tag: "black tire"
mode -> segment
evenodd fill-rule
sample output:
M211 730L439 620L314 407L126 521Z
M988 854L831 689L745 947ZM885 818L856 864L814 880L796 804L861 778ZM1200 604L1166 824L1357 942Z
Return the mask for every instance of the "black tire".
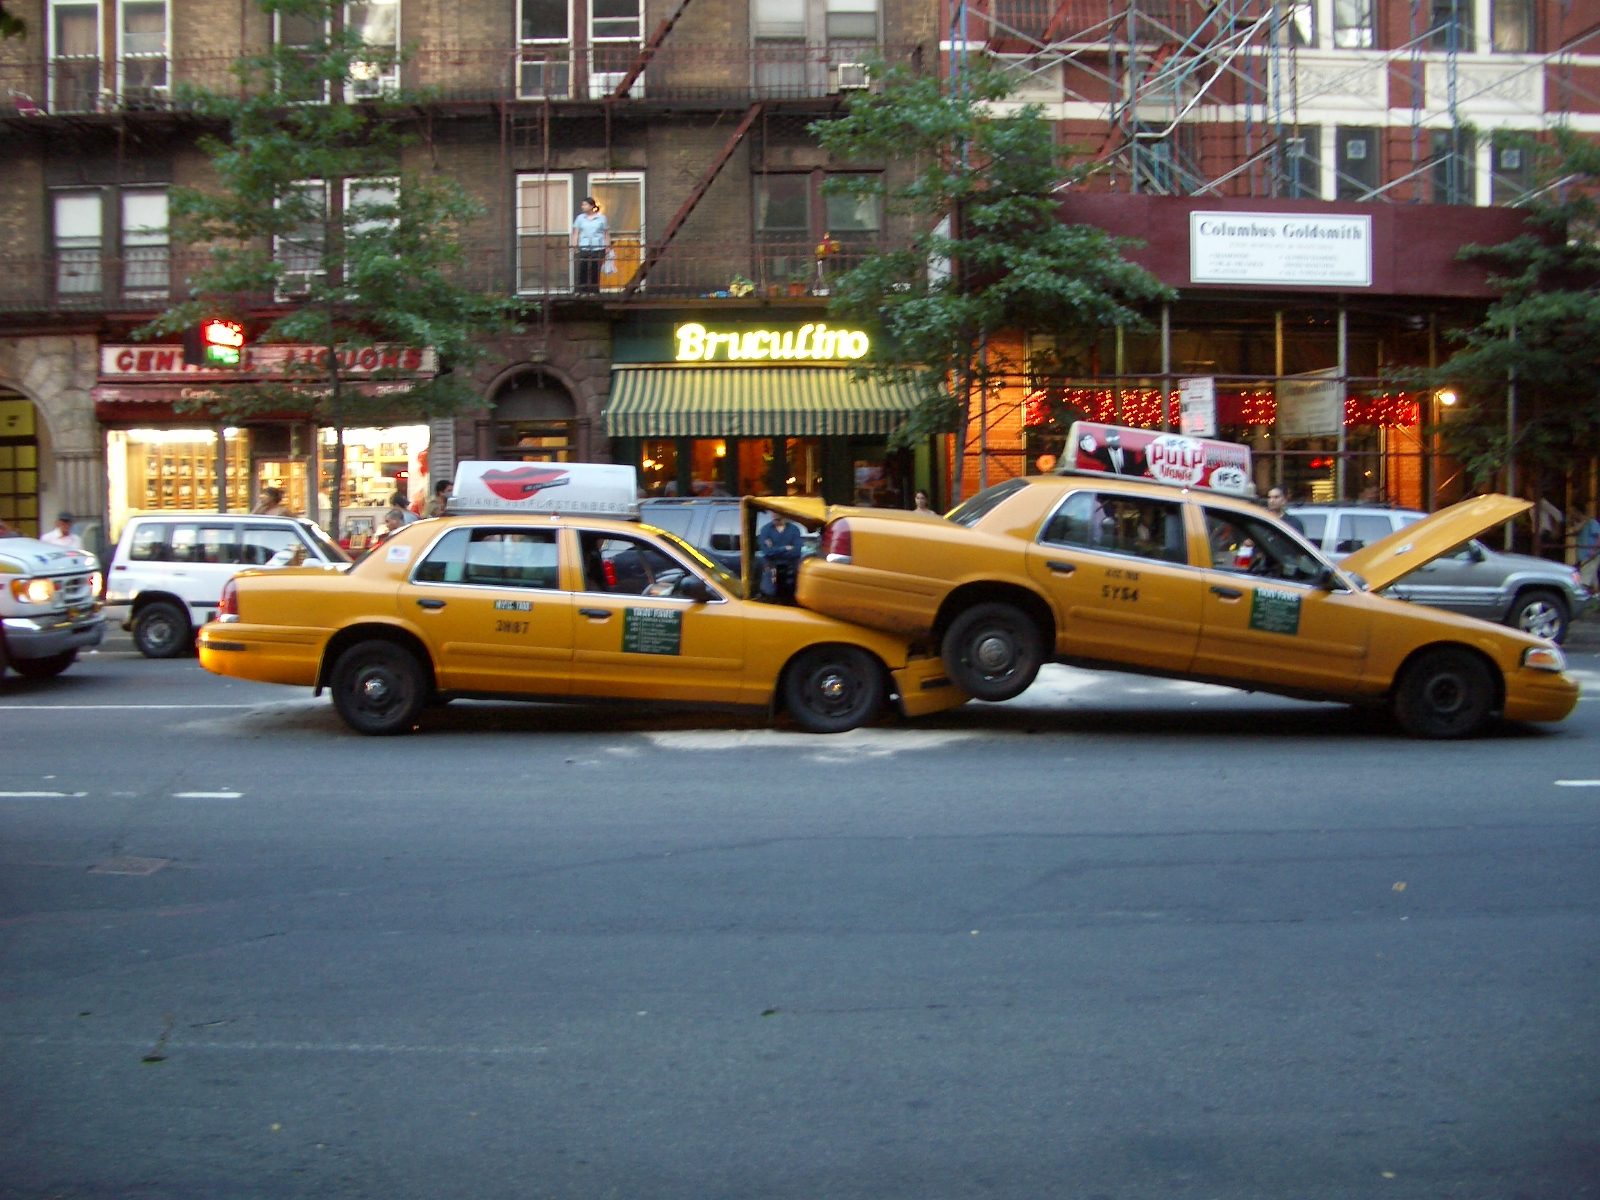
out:
M132 633L136 646L145 657L156 659L174 658L193 650L194 633L186 614L178 605L165 601L155 601L141 608L133 620Z
M1393 709L1396 720L1407 733L1417 738L1452 739L1469 737L1480 731L1488 720L1494 704L1495 691L1489 666L1473 652L1454 648L1442 648L1426 652L1406 667L1394 691Z
M1545 589L1533 589L1518 595L1505 619L1505 624L1536 636L1547 638L1558 643L1563 641L1567 632L1569 620L1568 605L1559 593Z
M1015 606L1001 601L978 604L959 614L946 631L941 647L944 664L957 685L976 699L999 702L1019 695L1034 681L1042 661L1040 631L1032 619Z
M432 694L422 666L413 654L401 647L387 641L373 640L355 644L341 654L332 671L330 688L334 705L342 718L353 730L367 735L384 736L405 732L411 728L418 713Z
M32 679L41 679L52 678L62 673L77 660L78 650L69 650L45 658L13 660L10 665L19 675Z
M792 661L784 677L783 691L785 707L798 725L812 733L838 733L856 728L873 719L883 707L886 689L881 665L869 654L858 648L847 646L817 646L806 649Z
M9 660L4 637L0 634L0 677L3 677L9 664Z

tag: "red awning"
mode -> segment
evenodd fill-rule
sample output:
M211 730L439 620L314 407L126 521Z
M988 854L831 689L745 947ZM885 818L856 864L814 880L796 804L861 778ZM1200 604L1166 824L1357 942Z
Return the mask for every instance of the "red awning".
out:
M212 425L216 418L201 404L224 396L228 387L238 384L196 383L129 384L98 384L91 391L97 421L105 423ZM347 381L343 385L367 397L379 397L407 392L417 381ZM282 410L252 414L251 420L307 420L312 415L308 409L300 411ZM179 412L180 404L186 411Z

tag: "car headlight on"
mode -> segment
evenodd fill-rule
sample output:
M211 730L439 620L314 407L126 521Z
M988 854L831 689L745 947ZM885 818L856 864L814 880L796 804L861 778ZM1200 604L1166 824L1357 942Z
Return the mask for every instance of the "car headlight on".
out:
M98 570L91 573L90 580L90 592L92 597L97 597L101 596L104 586L104 575Z
M25 578L11 580L10 587L13 598L19 602L30 604L48 604L56 594L58 585L56 580L48 578Z
M1566 664L1563 652L1557 646L1528 647L1522 654L1522 666L1529 669L1556 672L1565 671Z

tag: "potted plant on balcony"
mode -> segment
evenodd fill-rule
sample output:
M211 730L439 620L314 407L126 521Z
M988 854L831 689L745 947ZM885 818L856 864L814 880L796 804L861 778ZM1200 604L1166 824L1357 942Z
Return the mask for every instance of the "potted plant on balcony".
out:
M811 279L811 271L804 269L796 269L790 274L787 284L788 295L792 297L804 296L807 292Z

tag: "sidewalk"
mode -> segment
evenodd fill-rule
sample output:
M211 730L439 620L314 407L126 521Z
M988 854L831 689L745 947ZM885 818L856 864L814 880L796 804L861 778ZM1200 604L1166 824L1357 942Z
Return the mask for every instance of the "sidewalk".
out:
M1574 651L1600 651L1600 614L1592 608L1584 616L1571 622L1566 638L1563 644L1566 649Z

